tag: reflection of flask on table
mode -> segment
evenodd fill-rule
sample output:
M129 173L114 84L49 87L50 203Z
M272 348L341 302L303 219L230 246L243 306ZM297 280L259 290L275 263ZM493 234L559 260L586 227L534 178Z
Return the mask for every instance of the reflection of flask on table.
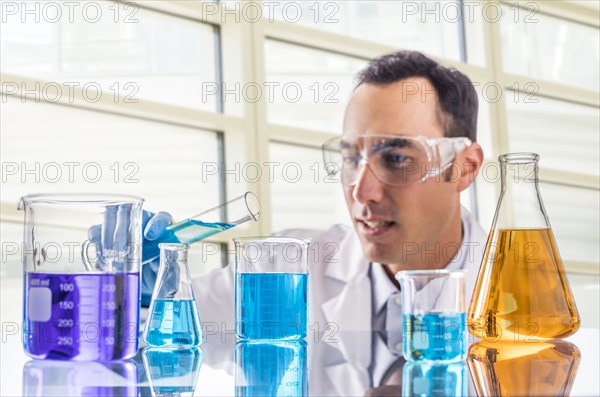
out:
M183 349L175 349L157 348L153 347L151 348L145 348L143 352L143 358L147 376L150 384L153 396L192 396L195 389L202 361L203 353L199 348Z
M437 364L433 362L407 362L403 368L403 390L402 395L408 397L418 396L447 397L457 396L458 397L468 395L466 363L462 362L447 364Z
M143 337L144 341L151 346L158 346L189 347L198 346L202 341L202 331L191 282L187 260L189 245L176 243L160 243L161 258L158 276L153 292Z
M468 364L478 395L535 396L568 396L575 378L581 357L579 350L575 345L565 341L553 341L533 343L522 343L516 344L479 341L470 347L468 357Z
M99 396L138 396L137 383L137 367L134 361L93 362L82 362L39 360L33 360L26 363L23 368L22 389L22 396Z
M503 340L517 342L533 337L539 339L564 338L576 332L580 325L580 319L541 197L537 179L539 155L532 153L513 153L499 157L502 177L502 189L468 314L469 330L477 337L488 340Z
M235 375L235 397L270 396L308 396L307 367L307 344L303 341L281 341L277 342L241 341L236 344L235 359L236 368Z

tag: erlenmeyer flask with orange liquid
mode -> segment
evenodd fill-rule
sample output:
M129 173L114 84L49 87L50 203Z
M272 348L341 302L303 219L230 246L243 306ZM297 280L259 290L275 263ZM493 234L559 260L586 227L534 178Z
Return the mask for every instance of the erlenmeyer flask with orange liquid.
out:
M575 333L580 325L580 317L566 275L540 194L538 182L538 155L534 153L513 153L499 156L502 180L501 192L468 313L468 330L475 336L490 341L497 340L524 342L548 339L564 338Z

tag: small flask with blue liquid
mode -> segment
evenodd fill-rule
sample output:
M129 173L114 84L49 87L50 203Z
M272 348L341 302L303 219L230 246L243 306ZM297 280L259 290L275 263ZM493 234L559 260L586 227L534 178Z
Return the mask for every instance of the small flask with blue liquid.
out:
M200 345L202 341L202 333L200 320L191 283L191 279L187 262L189 245L182 243L160 243L160 265L157 279L153 292L143 338L144 342L149 346L183 348L189 348Z

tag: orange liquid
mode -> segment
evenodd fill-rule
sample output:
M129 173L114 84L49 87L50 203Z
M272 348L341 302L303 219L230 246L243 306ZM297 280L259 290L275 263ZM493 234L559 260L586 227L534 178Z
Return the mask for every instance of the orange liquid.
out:
M569 396L577 371L581 357L580 353L576 346L565 341L552 341L537 343L525 344L478 342L470 347L468 357L468 364L478 396Z
M531 229L496 230L489 236L482 265L469 310L468 323L469 331L477 337L487 340L502 340L516 342L528 342L540 339L549 339L564 338L576 332L580 325L580 319L555 242L551 228Z

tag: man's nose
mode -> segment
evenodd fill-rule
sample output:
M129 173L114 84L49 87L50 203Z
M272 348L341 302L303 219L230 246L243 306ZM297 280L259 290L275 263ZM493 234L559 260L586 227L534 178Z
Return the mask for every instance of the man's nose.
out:
M370 202L379 202L383 197L383 191L384 185L375 175L370 165L365 161L361 162L359 173L353 186L353 190L352 195L355 201L363 205L365 205Z

